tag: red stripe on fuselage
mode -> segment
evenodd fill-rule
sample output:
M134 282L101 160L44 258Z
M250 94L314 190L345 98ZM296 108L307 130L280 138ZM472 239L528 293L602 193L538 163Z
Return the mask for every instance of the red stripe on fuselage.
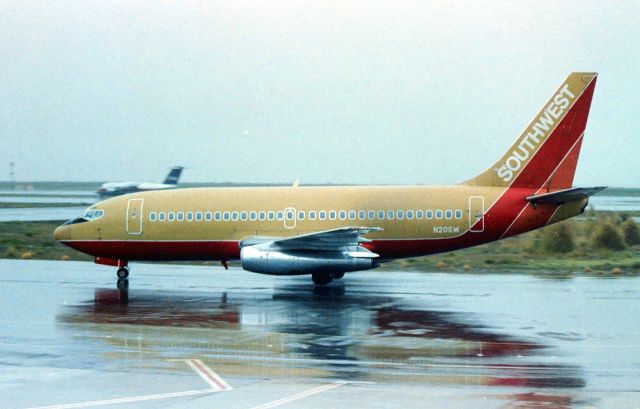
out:
M114 241L92 240L62 241L63 244L90 255L132 261L177 261L200 260L228 260L239 259L240 251L239 242L235 241L146 241L128 240Z

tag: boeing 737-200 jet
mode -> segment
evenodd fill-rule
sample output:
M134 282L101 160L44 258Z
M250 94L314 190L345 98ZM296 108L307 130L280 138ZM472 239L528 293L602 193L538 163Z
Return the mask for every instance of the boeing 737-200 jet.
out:
M227 261L239 260L243 268L252 272L277 275L311 274L314 282L321 285L342 277L347 272L372 269L386 261L450 251L494 241L552 224L582 213L590 196L604 188L573 188L572 184L596 81L596 73L573 73L568 76L516 141L498 161L477 176L457 185L447 186L274 187L266 188L203 188L135 193L102 201L88 208L85 214L62 225L54 233L55 238L66 245L95 257L95 262L118 267L118 277L125 278L129 275L128 263L132 261L215 260L227 265Z

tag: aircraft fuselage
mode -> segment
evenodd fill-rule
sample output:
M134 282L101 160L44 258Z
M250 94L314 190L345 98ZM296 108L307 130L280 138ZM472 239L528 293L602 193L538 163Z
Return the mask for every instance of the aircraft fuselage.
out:
M588 199L563 206L541 205L533 209L525 198L536 193L533 189L459 186L307 187L239 188L202 188L140 193L117 197L99 203L91 208L103 210L103 216L91 221L62 226L56 233L57 239L70 246L93 256L129 260L238 260L241 240L251 237L287 237L348 226L381 227L382 231L370 233L367 237L373 241L363 246L380 255L382 260L417 256L449 251L489 242L537 228L581 213Z

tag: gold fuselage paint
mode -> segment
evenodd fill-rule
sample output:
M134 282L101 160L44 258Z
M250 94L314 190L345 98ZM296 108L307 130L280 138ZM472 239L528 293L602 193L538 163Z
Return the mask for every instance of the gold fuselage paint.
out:
M505 189L499 188L479 188L459 185L447 187L429 186L391 187L304 187L240 188L203 188L148 192L117 197L96 204L92 208L104 210L104 216L100 219L74 226L71 240L153 240L164 241L239 240L253 236L286 237L349 226L363 226L382 227L382 231L367 235L371 239L437 239L458 236L468 231L478 214L471 214L470 204L483 202L484 214ZM252 212L256 212L256 219L260 212L273 212L277 220L249 220ZM214 220L217 211L222 217L228 211L230 217L237 211L238 220ZM287 209L295 213L293 220L285 218ZM324 220L319 219L321 212L327 213ZM183 220L177 221L179 212L183 213ZM241 220L241 212L246 212L246 220ZM165 213L164 221L159 221L160 213ZM172 222L168 220L170 211L174 214ZM278 212L282 212L282 219L277 221ZM187 220L187 213L192 213L192 220ZM210 220L206 220L206 212L210 212ZM311 220L311 213L315 211L315 220ZM199 211L202 220L195 220ZM335 219L331 220L331 213L335 211ZM155 222L149 218L155 213Z

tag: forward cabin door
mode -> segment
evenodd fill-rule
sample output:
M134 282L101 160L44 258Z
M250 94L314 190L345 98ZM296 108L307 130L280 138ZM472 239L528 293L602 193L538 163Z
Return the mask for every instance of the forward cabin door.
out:
M141 235L143 231L143 203L144 199L136 198L138 199L129 199L127 206L126 229L127 233L131 235Z
M471 232L484 232L484 196L471 196L469 199L469 210L468 214L469 218L469 227Z

